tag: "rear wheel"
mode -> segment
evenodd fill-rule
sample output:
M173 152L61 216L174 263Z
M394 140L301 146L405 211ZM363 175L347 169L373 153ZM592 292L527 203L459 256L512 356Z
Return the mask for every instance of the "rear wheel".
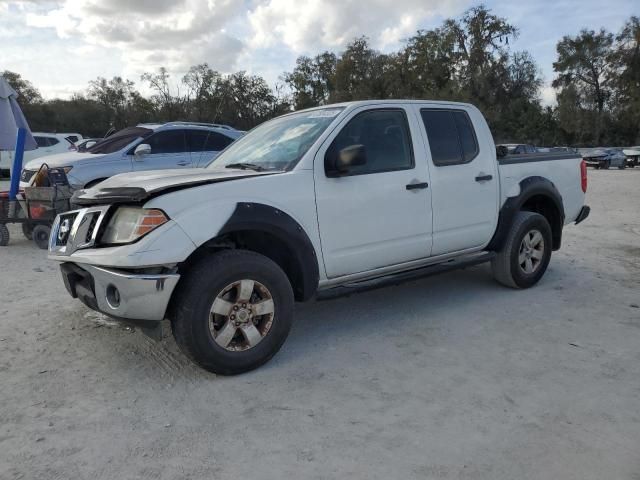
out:
M278 351L288 335L293 319L293 292L287 276L278 265L268 258L253 252L240 250L230 250L220 252L202 260L183 276L173 300L171 315L173 335L182 351L195 362L209 371L223 375L233 375L253 370L271 359Z
M504 285L514 288L527 288L536 284L544 274L550 261L552 246L552 237L550 225L545 217L533 212L522 211L517 214L503 247L492 261L492 270L495 279Z

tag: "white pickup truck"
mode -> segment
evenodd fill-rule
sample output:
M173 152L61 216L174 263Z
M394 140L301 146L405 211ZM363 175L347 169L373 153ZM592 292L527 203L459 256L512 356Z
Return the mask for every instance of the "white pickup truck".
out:
M48 258L59 261L67 291L91 308L152 330L164 319L170 319L174 336L184 353L208 371L230 375L252 370L270 359L283 344L291 326L294 302L337 295L473 264L491 262L496 280L512 288L531 288L544 274L553 250L559 249L564 225L584 221L590 209L583 205L587 185L586 166L580 157L571 152L511 156L497 148L481 112L472 105L448 102L412 101L363 101L294 112L262 124L225 150L207 169L132 173L115 176L93 188L76 192L74 202L80 209L60 215L52 228Z

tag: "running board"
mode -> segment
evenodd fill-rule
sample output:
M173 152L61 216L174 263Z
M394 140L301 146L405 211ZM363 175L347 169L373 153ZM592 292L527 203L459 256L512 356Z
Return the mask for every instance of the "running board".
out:
M396 285L408 281L450 271L464 268L488 262L494 258L496 254L493 252L486 252L471 258L452 259L448 261L411 270L351 283L319 291L316 297L317 300L325 300L360 292L376 289L392 285Z

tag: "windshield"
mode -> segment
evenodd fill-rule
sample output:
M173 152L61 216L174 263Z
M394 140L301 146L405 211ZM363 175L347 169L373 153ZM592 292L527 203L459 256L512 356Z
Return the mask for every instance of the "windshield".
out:
M86 152L94 154L105 154L117 152L125 147L138 138L145 138L150 135L154 131L149 129L140 127L131 127L119 131L106 138L99 141L94 145L87 149Z
M227 168L240 168L247 166L261 170L287 170L294 167L312 145L343 109L334 107L296 113L274 119L257 127L231 145L212 162L207 168L216 169Z

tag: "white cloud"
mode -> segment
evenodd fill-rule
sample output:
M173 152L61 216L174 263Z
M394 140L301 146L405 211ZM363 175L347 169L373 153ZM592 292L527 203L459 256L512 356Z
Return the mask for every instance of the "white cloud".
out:
M340 48L355 37L366 35L370 37L374 46L381 48L393 46L406 37L414 33L419 25L436 15L449 15L457 12L469 2L462 0L398 0L391 2L387 0L314 0L306 1L294 0L265 0L248 13L248 18L254 33L251 44L254 48L282 44L298 53L317 51L322 48Z
M541 92L540 99L543 106L555 106L557 102L556 93L556 89L550 85L546 85L542 87Z
M243 48L243 42L223 32L225 25L242 12L241 5L235 0L67 0L45 11L34 11L26 14L27 27L54 29L59 38L80 40L87 45L103 47L119 53L126 65L126 72L135 74L165 66L171 71L184 71L190 64L208 62L214 67L226 71L233 70L235 57Z

